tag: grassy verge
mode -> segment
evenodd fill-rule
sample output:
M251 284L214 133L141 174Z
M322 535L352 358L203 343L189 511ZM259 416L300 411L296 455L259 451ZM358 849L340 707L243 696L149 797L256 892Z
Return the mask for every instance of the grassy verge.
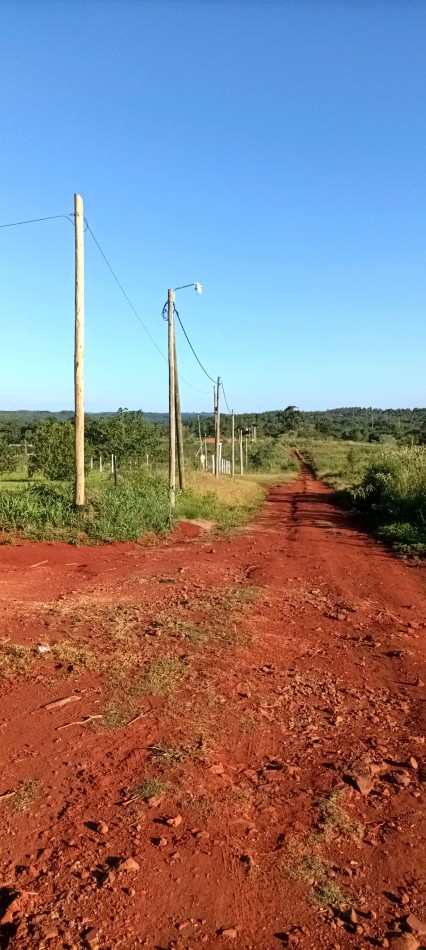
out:
M178 497L176 513L178 517L209 520L214 522L223 530L232 530L248 521L262 505L265 497L265 491L257 479L247 479L243 477L237 477L233 480L228 477L215 478L211 473L205 472L188 473L187 482L187 489Z
M75 543L98 543L116 541L137 540L148 532L162 533L170 527L170 514L167 481L163 475L151 475L139 472L120 476L116 487L111 480L88 478L86 511L83 516L78 516L74 509L72 488L70 484L40 480L10 484L3 481L0 492L0 531L6 541L12 534L40 540L64 540ZM230 531L247 522L261 506L265 496L263 482L290 478L289 473L273 475L260 473L255 476L230 478L225 476L215 479L211 473L191 472L187 474L187 489L178 495L174 518L202 519L214 522L220 530Z
M385 448L381 445L326 441L306 443L300 447L303 454L311 464L316 474L332 487L340 491L342 500L362 513L379 537L391 543L401 554L422 557L426 557L426 446Z

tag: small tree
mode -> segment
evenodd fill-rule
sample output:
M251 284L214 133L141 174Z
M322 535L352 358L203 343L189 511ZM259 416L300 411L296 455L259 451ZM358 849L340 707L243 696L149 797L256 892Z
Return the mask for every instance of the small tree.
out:
M16 467L16 452L8 443L5 439L0 439L0 473L13 472Z
M74 425L71 421L61 422L46 420L39 424L34 435L34 452L29 458L29 473L40 472L48 478L54 480L68 480L73 477L75 468L75 432Z

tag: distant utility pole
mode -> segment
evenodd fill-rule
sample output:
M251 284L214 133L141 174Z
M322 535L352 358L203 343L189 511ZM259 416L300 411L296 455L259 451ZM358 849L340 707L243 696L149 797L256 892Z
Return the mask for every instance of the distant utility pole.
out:
M175 405L175 356L174 333L174 293L173 289L168 289L168 350L169 372L169 494L170 506L172 509L175 505L176 473L176 428Z
M183 431L180 402L179 387L178 371L176 349L176 342L174 337L174 360L175 382L175 406L176 424L178 459L179 489L183 490L185 486L184 459L183 436Z
M75 336L74 369L75 421L75 505L77 512L83 512L85 504L84 442L84 228L83 201L80 195L74 194L75 242Z
M215 439L215 476L218 477L220 468L220 407L219 403L220 393L220 385L221 381L219 376L217 380L216 401L216 416Z
M248 437L246 434L245 439L245 447L246 465L246 473L248 469Z
M232 413L231 426L232 424L231 437L232 442L231 449L231 470L232 478L236 477L235 476L235 423L234 412L232 409Z
M241 428L239 431L239 443L240 465L240 471L241 477L243 474L244 467L243 464L243 433Z

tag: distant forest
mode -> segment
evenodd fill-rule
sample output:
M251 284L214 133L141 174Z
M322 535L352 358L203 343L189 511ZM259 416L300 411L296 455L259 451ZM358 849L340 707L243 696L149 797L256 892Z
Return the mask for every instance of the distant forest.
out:
M354 407L348 407L312 412L299 411L296 406L289 406L284 409L255 413L235 414L235 429L247 429L253 425L257 427L257 438L274 437L288 433L301 437L319 439L330 438L351 441L396 441L400 443L426 444L426 408L404 409L382 409ZM23 410L11 411L0 411L0 438L8 444L30 442L41 422L48 420L59 422L72 421L74 412L67 410L58 412ZM164 434L168 423L168 414L162 413L129 412L121 409L117 412L87 413L87 430L95 432L118 416L137 419L146 426L150 424L154 425L158 436ZM214 434L214 418L212 414L183 413L183 423L192 434L198 435L200 421L201 434L210 437ZM221 430L224 437L231 434L231 419L227 413L221 413Z

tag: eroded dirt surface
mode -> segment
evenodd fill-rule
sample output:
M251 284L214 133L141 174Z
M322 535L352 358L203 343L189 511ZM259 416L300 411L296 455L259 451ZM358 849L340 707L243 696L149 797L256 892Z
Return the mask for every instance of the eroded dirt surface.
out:
M231 538L172 539L167 543L79 548L58 544L3 545L0 554L1 685L0 740L0 804L0 945L5 948L100 949L231 947L257 950L293 946L305 949L385 946L412 950L426 943L425 795L426 791L426 608L424 567L399 561L357 529L349 516L333 508L329 492L305 470L294 485L272 488L261 516L248 529Z

